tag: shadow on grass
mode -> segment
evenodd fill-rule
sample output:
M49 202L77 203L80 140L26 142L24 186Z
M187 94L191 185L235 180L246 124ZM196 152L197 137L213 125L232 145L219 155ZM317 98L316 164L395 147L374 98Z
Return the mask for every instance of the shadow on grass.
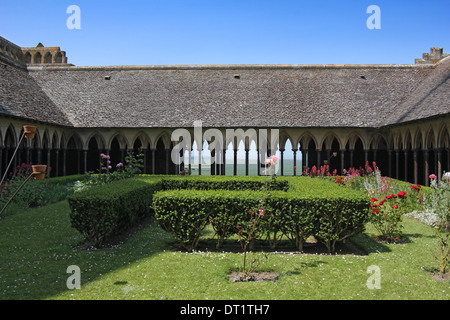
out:
M384 252L390 252L391 250L386 244L377 241L365 233L361 233L351 238L351 240L356 246L360 248L366 252L366 254Z
M107 274L168 249L168 243L172 238L166 233L154 222L149 221L147 225L137 229L126 237L117 238L115 242L101 249L83 248L83 237L78 231L71 227L70 210L67 200L41 208L35 209L5 217L0 221L0 300L36 300L49 299L62 293L69 292L67 281L73 275L68 270L68 266L79 266L81 273L81 286L96 280ZM129 279L118 279L116 285L123 285Z
M303 262L305 261L300 262L301 267L297 267L293 270L285 272L286 275L299 275L306 269L315 268L319 267L323 264L327 264L327 262L319 260L320 261L313 261Z

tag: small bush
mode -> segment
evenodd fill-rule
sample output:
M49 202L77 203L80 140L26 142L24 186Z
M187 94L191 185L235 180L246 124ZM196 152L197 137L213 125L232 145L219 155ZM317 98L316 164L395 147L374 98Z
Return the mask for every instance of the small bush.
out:
M223 190L206 190L202 191L198 190L170 190L159 192L154 196L153 205L155 212L155 216L163 229L173 234L175 238L183 248L190 250L194 249L197 245L201 233L207 225L211 223L219 238L219 242L230 235L237 233L237 227L242 220L245 219L245 213L258 202L258 193L247 191L238 192Z
M71 209L71 217L72 226L83 234L89 243L94 246L102 245L105 240L112 235L119 234L126 230L137 222L152 214L151 204L154 192L161 189L161 184L157 181L148 181L137 178L132 178L114 182L101 186L89 188L88 190L78 192L69 197L68 201Z

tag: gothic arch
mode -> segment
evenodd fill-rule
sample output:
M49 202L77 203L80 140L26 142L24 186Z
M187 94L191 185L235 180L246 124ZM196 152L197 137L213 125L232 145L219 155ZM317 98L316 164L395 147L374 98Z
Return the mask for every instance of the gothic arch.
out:
M430 126L427 131L424 138L424 149L432 149L436 147L437 143L434 132L432 127Z
M449 148L450 146L450 136L447 128L445 125L441 125L437 139L437 147L442 148Z
M106 148L106 144L105 140L103 136L100 132L96 131L93 131L88 137L85 142L84 149L89 149L89 145L91 141L91 139L95 139L99 150L105 150Z
M282 131L279 136L279 149L286 149L286 145L287 141L290 141L291 145L293 145L293 140L291 136L286 132Z
M171 135L164 131L160 133L155 140L154 147L155 145L155 149L160 139L163 144L164 144L164 148L167 150L171 149L172 142L171 139Z
M152 149L152 146L151 139L148 137L149 136L142 131L140 131L133 137L132 142L132 146L134 146L137 140L139 140L144 149Z
M13 124L9 124L9 125L6 130L5 133L3 144L6 147L15 147L18 141L16 132L15 128Z
M119 144L120 149L125 150L126 150L129 145L130 147L130 144L128 140L122 133L118 132L111 136L111 137L107 144L108 149L111 149L112 147L113 140L116 139Z
M414 134L412 142L413 149L421 149L423 146L424 145L423 140L423 136L422 132L420 128L417 128Z

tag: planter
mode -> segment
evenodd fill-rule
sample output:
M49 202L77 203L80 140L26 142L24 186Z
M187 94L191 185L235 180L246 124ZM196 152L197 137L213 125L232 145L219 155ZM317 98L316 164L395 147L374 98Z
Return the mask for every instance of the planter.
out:
M33 173L32 171L33 178L37 180L41 180L45 178L46 173L47 169L47 165L32 165Z
M23 127L26 139L27 138L33 139L35 135L37 127L36 126L24 125Z

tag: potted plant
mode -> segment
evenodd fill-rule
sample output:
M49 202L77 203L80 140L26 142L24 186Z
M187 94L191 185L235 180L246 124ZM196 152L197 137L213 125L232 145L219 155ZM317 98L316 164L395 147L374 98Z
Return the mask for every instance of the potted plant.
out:
M32 171L33 178L37 180L41 180L45 178L47 167L47 165L32 165L33 173Z
M24 125L23 128L26 139L27 138L33 139L35 135L37 127L35 126L28 125Z

